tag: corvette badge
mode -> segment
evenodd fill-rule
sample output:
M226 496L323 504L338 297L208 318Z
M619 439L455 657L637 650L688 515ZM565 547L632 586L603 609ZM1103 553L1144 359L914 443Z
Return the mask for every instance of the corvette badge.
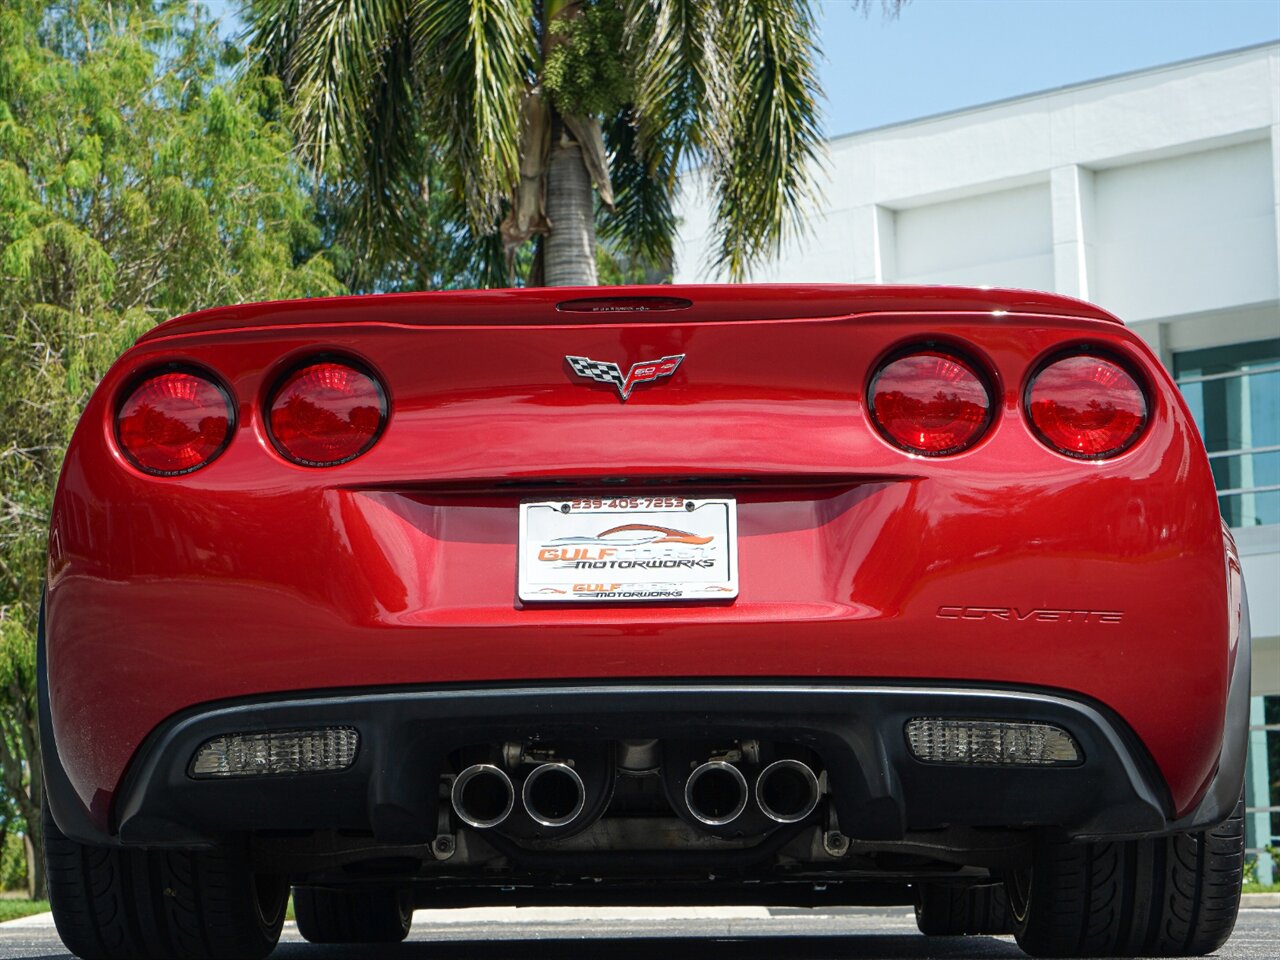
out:
M573 372L581 377L615 386L624 402L628 399L635 385L671 376L685 358L684 354L663 357L657 360L648 360L635 363L624 376L618 364L593 360L585 357L565 356Z

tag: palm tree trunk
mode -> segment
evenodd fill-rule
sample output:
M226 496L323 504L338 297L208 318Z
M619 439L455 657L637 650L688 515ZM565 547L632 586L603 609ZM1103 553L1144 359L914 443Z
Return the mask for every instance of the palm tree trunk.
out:
M550 227L543 249L545 256L543 266L546 286L581 285L596 285L598 281L595 262L594 197L591 179L583 159L582 150L557 119L553 129L553 142L548 163L546 190L546 212Z

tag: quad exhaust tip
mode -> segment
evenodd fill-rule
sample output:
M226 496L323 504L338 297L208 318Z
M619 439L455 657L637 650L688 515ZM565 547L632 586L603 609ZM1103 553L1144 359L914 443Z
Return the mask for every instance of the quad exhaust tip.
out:
M515 791L510 777L499 767L489 764L475 764L464 769L454 780L451 791L451 800L454 811L463 822L473 827L481 829L494 827L502 823L512 811L515 800Z
M783 824L797 823L807 817L817 806L820 790L817 776L808 765L794 759L782 759L774 762L765 767L757 779L755 789L756 801L762 812L773 821Z
M744 811L749 797L749 789L744 775L735 765L722 761L709 761L694 769L685 784L684 797L687 808L696 820L707 826L723 826L736 820Z
M526 777L522 789L523 806L532 820L545 827L563 827L574 821L583 811L586 795L584 784L578 773L568 764L560 762L547 762L538 766Z

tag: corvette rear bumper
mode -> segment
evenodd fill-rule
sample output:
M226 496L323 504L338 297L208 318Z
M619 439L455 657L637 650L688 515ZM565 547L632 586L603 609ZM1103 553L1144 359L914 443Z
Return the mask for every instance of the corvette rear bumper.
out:
M440 777L450 751L469 744L515 739L753 738L802 744L818 754L827 772L841 831L856 840L897 840L906 833L950 826L1059 829L1070 837L1129 837L1157 835L1219 821L1234 807L1241 773L1228 739L1218 776L1228 787L1211 786L1195 813L1175 822L1163 781L1135 734L1106 708L1050 691L893 684L740 683L622 683L359 691L226 702L186 711L159 727L138 752L117 795L106 834L91 819L46 745L48 793L54 816L63 831L86 842L177 847L205 843L222 836L259 831L348 830L366 832L387 843L428 843L438 834ZM1082 750L1083 762L1067 767L976 767L923 763L911 756L904 734L906 721L921 716L1048 722L1068 731ZM327 726L355 726L362 738L354 765L339 773L212 780L193 780L187 772L199 745L221 734Z

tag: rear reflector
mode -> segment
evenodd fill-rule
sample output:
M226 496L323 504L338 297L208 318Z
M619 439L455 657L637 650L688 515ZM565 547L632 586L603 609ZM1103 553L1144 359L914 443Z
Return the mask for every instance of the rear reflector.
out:
M1033 765L1072 764L1080 762L1081 754L1074 740L1065 730L1048 724L972 719L914 718L906 724L907 743L915 757L923 761L977 765Z
M262 733L229 734L211 739L199 748L192 759L190 773L193 778L209 778L309 773L344 770L353 764L359 744L359 736L356 730L348 727L328 727L310 730L277 731Z

